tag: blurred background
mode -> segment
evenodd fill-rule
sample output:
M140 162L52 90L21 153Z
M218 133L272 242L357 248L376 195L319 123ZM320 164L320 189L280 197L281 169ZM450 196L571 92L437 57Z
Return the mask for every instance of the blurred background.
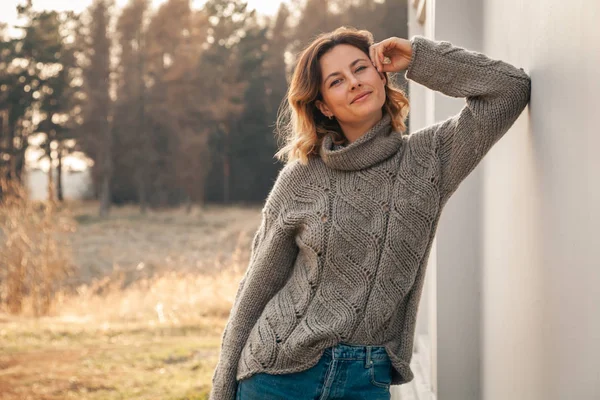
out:
M59 202L66 198L102 199L103 212L112 204L138 203L140 208L177 206L185 204L260 202L272 183L277 167L272 156L276 149L273 127L277 110L285 94L287 82L295 55L317 33L345 24L368 29L380 40L391 35L406 35L406 3L380 0L340 1L165 1L78 1L35 1L3 0L0 10L2 45L2 73L0 91L0 113L4 135L0 158L5 176L27 181L33 198L40 199L55 195ZM56 182L55 194L43 193L44 182Z
M0 399L202 399L207 398L222 333L239 281L247 266L251 240L260 220L260 209L281 165L273 156L278 147L274 126L296 55L316 35L344 24L370 30L378 41L390 36L407 37L407 1L363 0L232 0L32 0L1 0L0 7ZM406 87L403 74L396 75L399 86Z

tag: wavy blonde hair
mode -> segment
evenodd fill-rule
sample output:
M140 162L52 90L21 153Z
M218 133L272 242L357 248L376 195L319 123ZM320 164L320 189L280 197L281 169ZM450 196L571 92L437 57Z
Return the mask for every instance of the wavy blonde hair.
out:
M303 164L307 164L309 156L318 156L321 143L326 134L333 134L334 143L341 143L345 141L345 137L337 120L331 120L324 116L316 106L316 100L322 100L320 89L322 77L319 60L322 56L334 47L340 44L349 44L359 49L369 56L369 48L374 42L373 36L371 32L343 26L331 32L320 34L299 55L286 96L283 100L278 112L276 132L284 141L284 146L274 155L277 159L289 162L298 159ZM409 102L404 92L390 81L388 74L384 73L386 77L385 92L387 97L381 110L391 115L393 131L403 134L407 131L405 122L409 111Z

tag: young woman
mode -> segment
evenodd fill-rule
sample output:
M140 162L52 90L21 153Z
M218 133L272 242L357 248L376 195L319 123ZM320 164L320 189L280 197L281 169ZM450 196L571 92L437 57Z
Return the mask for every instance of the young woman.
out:
M390 399L390 385L407 383L414 378L410 366L417 311L431 245L443 206L461 183L521 114L530 99L530 77L520 68L447 43L416 36L410 40L392 37L375 44L370 32L341 28L317 38L300 54L287 95L289 123L279 125L287 135L287 143L276 156L287 159L262 209L262 222L253 239L249 266L240 284L223 336L219 361L213 377L212 400L243 400ZM449 96L466 98L466 104L457 115L409 135L405 134L408 102L403 93L392 85L387 73L406 70L406 78Z

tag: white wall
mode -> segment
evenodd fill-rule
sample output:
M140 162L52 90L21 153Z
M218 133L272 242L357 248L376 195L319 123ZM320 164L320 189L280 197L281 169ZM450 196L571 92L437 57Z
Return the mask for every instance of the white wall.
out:
M600 129L594 126L600 105L600 23L600 2L589 0L457 0L446 2L428 0L428 24L433 25L424 32L429 37L452 42L524 68L533 77L531 104L511 129L491 150L480 165L463 183L444 209L436 238L435 265L428 270L435 280L423 297L434 298L429 310L434 316L428 328L432 335L434 392L439 400L527 400L600 399L600 235L597 228L600 224ZM437 122L457 112L464 102L429 93L411 82L411 95L418 92L411 112L415 121L430 123L429 114ZM410 34L422 34L411 28Z
M393 400L426 400L434 399L433 393L435 389L436 379L437 335L435 319L437 315L435 311L436 307L436 276L435 272L437 244L435 238L431 248L431 254L428 260L426 277L417 316L414 346L415 352L410 364L416 378L407 385L393 386L391 392ZM424 87L408 80L410 104L409 123L410 131L415 131L435 122L434 109L431 105L434 101L433 93ZM418 8L411 5L409 0L408 23L409 38L414 35L422 35L428 37L433 36L432 8L426 8L426 21L424 25L418 21Z
M436 392L439 400L481 400L481 281L483 249L482 232L482 177L483 165L479 165L462 184L460 188L448 202L442 214L437 235L437 262L436 266L437 282L436 320L437 324L437 381ZM449 41L456 45L478 51L482 51L481 22L482 7L478 1L469 0L433 1L435 16L434 39ZM434 115L437 122L459 112L465 103L464 99L451 98L435 92Z
M600 209L600 129L593 125L598 119L600 87L600 2L589 0L566 1L562 0L483 0L484 52L498 58L505 58L523 67L532 76L532 97L529 109L488 157L484 174L484 251L482 364L483 370L483 399L488 400L513 399L517 400L600 399Z
M467 178L445 207L439 224L432 256L435 261L428 266L428 275L423 298L429 299L429 303L422 302L419 313L428 313L431 355L431 368L430 375L432 390L439 400L481 400L481 356L480 352L481 328L481 267L483 254L482 227L482 165ZM431 38L450 41L454 44L481 52L482 7L476 0L455 0L451 2L427 1L427 21L422 31L413 19L409 24L409 35L422 34ZM458 113L464 104L464 99L455 99L427 89L415 83L410 83L412 121L419 122L410 126L413 131Z

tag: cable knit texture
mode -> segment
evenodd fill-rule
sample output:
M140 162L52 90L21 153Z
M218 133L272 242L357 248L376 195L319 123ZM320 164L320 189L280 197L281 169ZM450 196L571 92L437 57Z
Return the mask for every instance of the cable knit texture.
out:
M355 141L343 147L334 147L329 135L323 140L319 156L310 158L308 166L292 161L282 168L264 204L261 223L253 239L249 265L241 281L223 334L219 361L213 376L211 400L234 400L238 382L256 373L284 374L305 370L317 364L325 348L340 343L385 346L393 365L393 385L402 384L414 379L410 366L417 312L431 246L442 209L450 196L496 142L504 135L526 106L530 97L530 78L524 71L502 61L440 41L414 36L411 40L413 55L406 72L406 78L449 96L466 98L466 104L457 115L406 136L393 131L387 113L376 125Z

